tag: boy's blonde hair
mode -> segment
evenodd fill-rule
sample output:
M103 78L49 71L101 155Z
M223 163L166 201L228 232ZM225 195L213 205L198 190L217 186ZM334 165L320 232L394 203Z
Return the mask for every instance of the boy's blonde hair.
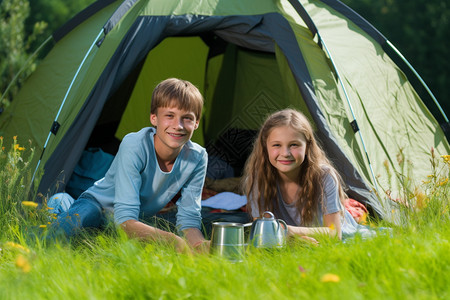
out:
M244 171L244 191L249 200L258 201L260 213L267 210L274 211L277 205L277 184L280 179L277 170L271 164L268 158L267 145L266 145L268 137L273 129L279 127L288 126L305 136L307 142L305 159L301 166L298 183L302 188L298 195L298 200L296 204L302 221L302 225L311 225L317 216L318 204L323 201L323 178L326 173L330 173L337 182L341 202L342 204L346 196L343 190L341 177L332 165L319 145L316 139L311 125L305 115L293 109L285 109L274 113L268 117L262 126L255 141L253 149L246 163ZM251 206L248 204L248 209L251 214Z
M193 112L198 121L201 117L203 105L203 97L197 87L188 81L175 78L168 78L157 85L152 93L151 110L151 114L156 114L158 108L163 107L175 107L182 110Z

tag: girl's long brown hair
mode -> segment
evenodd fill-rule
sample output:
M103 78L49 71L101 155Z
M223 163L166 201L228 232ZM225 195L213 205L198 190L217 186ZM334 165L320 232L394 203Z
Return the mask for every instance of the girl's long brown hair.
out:
M274 211L275 205L278 205L277 196L277 182L280 180L277 169L271 165L268 157L267 146L267 140L272 129L277 127L288 126L305 135L307 143L305 159L301 166L298 183L301 188L296 204L302 221L302 225L311 225L318 213L318 203L323 203L323 178L327 171L337 182L340 200L342 204L345 198L345 194L342 188L341 179L338 173L327 158L318 144L311 126L306 117L301 113L292 109L286 109L277 112L269 116L262 126L254 143L252 151L246 163L244 170L244 178L243 185L244 191L249 201L257 201L260 215L267 210ZM249 214L251 214L251 205L248 205Z

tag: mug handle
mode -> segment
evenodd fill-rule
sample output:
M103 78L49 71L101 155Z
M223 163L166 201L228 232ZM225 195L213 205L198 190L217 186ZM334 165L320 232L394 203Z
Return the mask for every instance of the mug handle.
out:
M276 220L280 223L282 223L284 227L285 236L287 236L288 230L287 225L285 221L281 219Z

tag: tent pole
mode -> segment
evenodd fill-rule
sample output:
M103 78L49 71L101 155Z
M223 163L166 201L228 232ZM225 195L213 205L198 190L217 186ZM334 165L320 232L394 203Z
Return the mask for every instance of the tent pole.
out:
M396 53L410 69L419 80L424 87L427 91L430 96L433 100L436 105L447 123L449 122L449 120L439 103L427 85L415 69L394 45L388 40L386 40L386 42Z
M58 111L53 123L54 124L56 124L59 116L65 103L74 83L78 76L80 72L80 71L93 48L96 43L102 34L103 32L103 27L93 42L85 55L76 72L68 88L61 104ZM43 155L53 132L56 136L56 131L53 130L53 124L52 127L48 135L40 156L39 160L33 174L30 184L30 186L33 184L35 177L36 174L41 162Z
M332 57L325 43L320 34L318 29L309 15L304 8L300 1L288 0L294 8L310 30L313 36L317 33L318 39L318 44L322 49L324 48L330 60L335 71L341 86L343 90L353 118L354 122L356 122L355 114L350 101L348 94ZM363 147L373 180L375 189L379 195L378 187L376 179L371 162L369 158L365 144L360 129L358 129L358 133Z
M323 46L326 52L329 57L337 76L340 84L342 88L351 112L353 120L356 122L356 117L347 92L342 80L340 76L331 54L328 49L325 42L322 38L319 32L317 30L317 33L319 40ZM370 170L374 183L375 188L378 194L379 194L378 187L376 179L370 159L361 133L361 129L358 129L358 133L362 144L365 155L369 165Z

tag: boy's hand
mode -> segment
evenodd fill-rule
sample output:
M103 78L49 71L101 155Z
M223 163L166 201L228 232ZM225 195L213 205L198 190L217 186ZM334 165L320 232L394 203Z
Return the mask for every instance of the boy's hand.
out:
M206 253L209 251L210 241L205 240L205 239L203 235L199 229L195 228L186 228L188 229L183 230L184 235L188 243L191 247L193 249L198 253Z
M210 249L210 245L211 241L207 240L201 240L203 241L199 241L196 245L193 245L193 249L198 253L202 253L201 254L205 253L209 253Z
M186 241L182 238L178 236L174 235L174 238L175 248L178 253L191 254L192 254L191 250Z

